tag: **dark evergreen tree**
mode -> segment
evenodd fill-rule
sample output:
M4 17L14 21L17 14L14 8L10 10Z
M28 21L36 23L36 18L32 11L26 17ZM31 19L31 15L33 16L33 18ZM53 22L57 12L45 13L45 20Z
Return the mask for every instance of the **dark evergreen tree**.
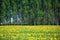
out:
M39 24L37 25L44 24L48 24L46 25L54 24L58 24L56 25L60 24L60 0L0 0L0 6L1 4L0 9L0 24L25 24L36 25Z

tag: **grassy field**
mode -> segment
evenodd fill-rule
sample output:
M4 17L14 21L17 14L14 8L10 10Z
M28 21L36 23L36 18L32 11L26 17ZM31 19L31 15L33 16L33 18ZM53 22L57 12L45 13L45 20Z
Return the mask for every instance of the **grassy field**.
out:
M53 26L49 25L51 26L48 25L42 26L43 25L39 26L28 26L24 25L26 26L18 25L6 25L8 26L4 25L6 26L0 26L0 40L60 40L60 26L56 25L57 26L51 25Z

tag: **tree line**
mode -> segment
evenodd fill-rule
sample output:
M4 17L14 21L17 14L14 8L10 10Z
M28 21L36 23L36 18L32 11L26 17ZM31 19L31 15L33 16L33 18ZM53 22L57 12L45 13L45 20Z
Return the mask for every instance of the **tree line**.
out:
M19 24L24 25L22 24L35 25L59 25L60 23L60 0L0 0L0 6L1 4L0 9L0 24Z

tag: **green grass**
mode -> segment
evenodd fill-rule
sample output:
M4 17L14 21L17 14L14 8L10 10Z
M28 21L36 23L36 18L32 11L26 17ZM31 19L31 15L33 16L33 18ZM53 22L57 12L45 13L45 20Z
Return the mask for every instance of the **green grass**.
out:
M53 26L49 25L51 26L48 25L42 26L43 25L39 26L28 26L24 25L26 26L20 25L22 26L16 25L12 26L14 25L10 25L8 26L0 26L0 40L60 40L60 26L56 26L52 25Z

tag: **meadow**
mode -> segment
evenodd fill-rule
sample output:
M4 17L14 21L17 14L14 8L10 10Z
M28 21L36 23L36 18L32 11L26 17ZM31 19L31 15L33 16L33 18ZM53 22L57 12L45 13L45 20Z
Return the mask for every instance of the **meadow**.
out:
M42 25L44 26L40 25L35 26L23 25L25 26L21 25L7 25L3 26L0 26L0 40L60 40L60 26L56 25L55 26L53 25L49 25L51 26L47 25Z

